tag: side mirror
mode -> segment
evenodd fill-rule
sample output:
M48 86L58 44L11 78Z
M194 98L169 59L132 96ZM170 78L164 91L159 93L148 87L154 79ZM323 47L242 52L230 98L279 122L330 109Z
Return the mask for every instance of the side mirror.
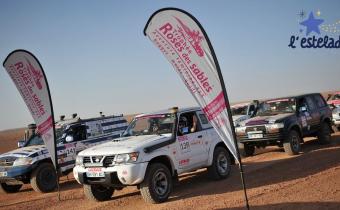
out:
M20 148L24 147L24 146L26 142L24 140L20 140L20 142L19 140L17 144L18 148Z
M69 135L67 137L66 135L65 141L68 143L73 142L74 139L73 136Z
M299 112L302 113L307 111L307 107L303 106L302 106L299 108Z

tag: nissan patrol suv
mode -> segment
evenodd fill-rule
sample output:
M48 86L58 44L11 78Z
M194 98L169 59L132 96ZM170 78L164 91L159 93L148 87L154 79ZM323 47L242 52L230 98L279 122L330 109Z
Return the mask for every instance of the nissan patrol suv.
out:
M163 202L167 200L172 190L173 180L177 180L178 175L186 172L190 172L202 168L207 168L209 174L212 179L223 179L228 177L231 169L231 165L234 161L233 157L218 135L208 121L204 113L198 108L189 108L183 109L174 108L170 109L136 116L122 135L122 137L111 141L85 150L79 153L76 159L76 165L73 170L75 179L81 184L83 184L84 192L87 198L97 201L102 201L110 199L115 190L119 190L127 186L137 186L146 202L155 203Z
M264 101L260 104L254 118L241 122L239 126L235 128L241 156L249 156L253 155L255 151L255 147L263 147L275 145L283 147L285 152L290 155L294 155L299 154L304 137L318 137L318 141L321 143L329 143L331 139L332 125L332 113L324 98L318 93L308 94L291 97L280 98Z

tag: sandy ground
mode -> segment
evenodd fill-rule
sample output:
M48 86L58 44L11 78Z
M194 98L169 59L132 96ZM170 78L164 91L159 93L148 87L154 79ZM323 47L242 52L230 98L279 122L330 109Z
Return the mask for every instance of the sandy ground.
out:
M329 145L318 145L314 139L308 139L302 148L302 154L292 157L288 156L279 148L273 147L257 151L257 155L244 159L245 177L248 191L249 202L251 209L340 209L340 132L333 134L333 142ZM238 167L234 166L228 179L220 181L211 181L204 170L186 174L180 177L180 182L175 185L173 192L168 202L155 205L147 204L143 201L138 190L134 187L128 187L116 192L110 201L100 203L89 201L84 197L82 186L75 182L71 175L62 178L61 185L61 197L62 201L58 201L57 192L42 194L33 191L30 185L25 185L19 193L13 194L0 194L0 209L158 209L244 209L244 199Z

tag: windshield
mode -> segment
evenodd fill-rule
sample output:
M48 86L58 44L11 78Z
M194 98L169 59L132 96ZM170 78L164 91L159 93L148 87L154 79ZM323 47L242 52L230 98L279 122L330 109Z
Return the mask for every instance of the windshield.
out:
M155 135L168 134L172 134L174 129L175 121L176 117L175 114L169 114L171 113L167 114L163 114L145 115L140 117L136 117L131 123L127 129L123 134L122 136L129 136L148 135Z
M281 113L292 113L296 111L296 104L295 99L289 98L287 99L280 99L267 101L263 102L260 104L256 115L260 116L263 115L273 115Z
M55 130L56 134L56 138L58 139L61 138L64 130L63 128L56 128Z
M235 107L231 107L231 111L232 115L247 115L247 110L248 106L237 106Z
M25 147L29 146L38 145L42 145L44 144L43 139L39 136L41 135L35 135L31 137L27 142L25 146Z

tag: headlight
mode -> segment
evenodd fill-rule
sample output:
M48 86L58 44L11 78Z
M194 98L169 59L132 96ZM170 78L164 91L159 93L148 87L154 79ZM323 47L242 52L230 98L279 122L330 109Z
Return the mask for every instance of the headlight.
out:
M284 128L284 124L282 123L276 123L272 124L267 124L266 127L268 131L279 130L277 129Z
M136 162L138 158L139 153L137 152L132 152L134 153L120 154L116 155L113 162L114 164L131 163Z
M33 161L32 158L28 157L20 157L18 158L14 161L13 166L17 166L30 165L32 162Z
M237 127L235 128L236 134L245 134L246 128L245 126L240 126L242 127Z
M83 157L81 156L77 156L76 159L76 163L74 164L79 165L83 165Z

